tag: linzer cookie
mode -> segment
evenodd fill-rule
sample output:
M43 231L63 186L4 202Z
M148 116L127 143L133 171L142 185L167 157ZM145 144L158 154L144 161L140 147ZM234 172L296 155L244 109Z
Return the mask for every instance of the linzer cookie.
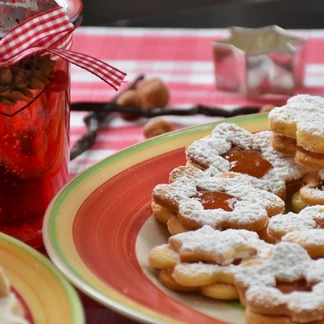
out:
M241 267L237 268L235 275L235 284L239 294L242 305L246 307L246 319L248 324L273 323L286 324L295 324L300 323L319 324L324 322L324 259L313 260L303 248L296 244L280 242L273 247L269 258L244 262Z
M273 132L273 147L278 151L287 154L295 156L295 161L305 167L313 169L324 169L324 125L323 121L324 115L324 98L318 96L304 95L298 95L289 99L285 106L274 108L269 114L269 127Z
M295 243L303 247L313 259L322 258L324 257L324 229L320 228L311 229L300 231L290 232L286 234L281 238L282 242L286 242Z
M206 225L200 229L175 235L169 238L169 243L156 247L151 251L149 260L151 265L159 270L159 280L169 289L181 291L198 291L203 294L218 299L237 299L238 295L234 285L234 274L241 261L257 257L260 258L267 256L272 246L259 239L258 235L254 232L243 230L233 230L231 229L223 231L215 230Z
M273 217L269 222L267 229L269 236L274 238L278 241L283 241L297 243L307 250L312 258L324 257L324 206L317 205L307 207L298 213L290 212L286 214L281 214Z
M209 138L201 139L196 141L187 147L186 153L188 164L199 168L211 175L221 172L236 172L245 174L263 181L255 182L256 187L275 193L284 199L286 194L286 184L292 181L300 180L306 171L306 170L296 163L292 157L288 157L283 154L279 153L272 148L272 134L269 130L253 134L245 130L234 124L222 123L215 128Z
M229 228L238 229L244 229L259 232L267 226L269 217L283 212L284 208L284 201L276 195L270 192L256 188L254 184L253 178L243 174L235 173L223 173L216 176L212 177L203 171L196 168L186 167L179 167L170 172L170 184L160 184L155 187L153 191L153 213L157 219L167 224L170 233L175 234L189 230L198 229L204 225L208 225L217 229L224 230Z
M286 215L280 215L269 224L268 229L269 234L284 242L290 242L295 243L305 248L312 258L319 258L324 257L324 210L323 206L313 206L311 207L306 207L303 211L298 214L290 213Z
M270 236L280 239L289 232L293 232L318 228L324 228L324 206L317 205L315 206L310 206L303 209L300 213L296 213L290 212L286 214L280 214L273 217L269 220L268 228L267 229Z

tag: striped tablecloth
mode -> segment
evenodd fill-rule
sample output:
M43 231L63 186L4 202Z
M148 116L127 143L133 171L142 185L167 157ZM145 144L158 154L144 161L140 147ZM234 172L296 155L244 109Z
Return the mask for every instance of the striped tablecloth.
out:
M216 90L215 83L211 44L215 40L228 36L227 30L213 29L151 29L80 27L74 34L73 50L91 55L105 61L127 73L126 80L132 81L137 75L144 73L147 78L157 76L164 80L170 91L170 107L189 107L199 103L210 106L222 106L229 110L239 106L259 106L266 102L247 100L238 94ZM71 162L70 168L72 176L98 161L126 147L145 140L143 133L143 125L148 121L143 118L133 122L125 122L116 113L110 122L101 128L95 145L88 151L84 153ZM306 68L304 86L299 93L306 93L324 95L324 30L301 30L290 32L308 39L306 50ZM91 74L73 65L72 70L72 102L89 101L109 101L116 93L113 89ZM129 323L131 322L85 298L88 323ZM86 130L83 120L86 113L71 112L71 146ZM177 128L200 124L217 119L203 116L181 117L170 116L166 118L175 124Z

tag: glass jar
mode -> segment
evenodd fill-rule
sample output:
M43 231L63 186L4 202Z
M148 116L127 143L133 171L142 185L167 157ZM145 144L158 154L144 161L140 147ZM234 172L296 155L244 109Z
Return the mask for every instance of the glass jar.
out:
M51 200L69 178L68 166L69 162L69 117L70 95L70 63L58 57L43 53L27 57L13 66L0 69L0 231L19 239L35 248L42 245L41 231L44 213ZM82 5L79 1L66 1L63 6L69 14L70 20L80 24ZM16 11L18 21L28 18L38 12L23 6L16 10L8 5L9 1L0 1L0 8L11 7L13 19ZM35 1L30 1L34 8ZM21 3L28 4L28 0ZM49 4L47 0L42 1Z

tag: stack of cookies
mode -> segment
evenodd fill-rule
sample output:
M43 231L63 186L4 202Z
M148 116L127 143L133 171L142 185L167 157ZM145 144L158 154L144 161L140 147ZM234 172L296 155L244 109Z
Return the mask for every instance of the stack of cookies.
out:
M324 170L324 124L320 120L324 113L324 98L307 95L298 95L288 100L286 106L274 108L269 114L269 130L253 134L232 123L218 124L209 137L195 141L186 148L187 164L171 171L168 183L158 185L153 189L152 200L153 215L169 229L170 237L166 244L156 247L150 252L149 260L152 267L158 269L159 280L170 289L180 291L194 291L216 299L239 299L246 310L246 319L249 324L273 323L278 324L295 324L299 323L324 324Z

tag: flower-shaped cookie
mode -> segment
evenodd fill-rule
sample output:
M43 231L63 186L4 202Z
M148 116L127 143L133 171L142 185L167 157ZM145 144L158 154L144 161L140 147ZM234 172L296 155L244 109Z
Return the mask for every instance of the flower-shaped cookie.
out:
M298 95L289 99L285 106L274 108L269 114L269 126L273 133L273 147L280 152L288 154L294 154L296 162L305 167L313 169L324 169L324 125L323 121L324 115L324 98L318 96L304 95Z
M316 323L324 320L324 259L313 260L303 248L296 244L281 242L274 246L271 252L271 256L267 259L248 261L236 270L235 277L235 283L240 295L241 303L246 307L247 323L271 323L271 319L275 318L280 323Z
M170 233L172 234L191 229L197 229L205 225L209 225L214 228L223 230L229 228L259 231L265 228L268 222L268 217L281 213L284 209L284 202L276 195L270 192L256 188L255 187L251 177L242 174L234 173L226 173L211 177L206 173L196 168L184 167L178 167L170 174L170 184L160 184L155 187L153 191L153 202L167 210L172 212L174 216L167 220ZM183 230L170 230L170 225L175 217L183 226Z
M275 193L281 197L285 197L286 189L286 183L295 180L301 179L306 170L297 164L292 157L289 157L274 150L271 143L272 134L269 130L253 134L245 130L234 124L223 123L215 127L210 138L201 139L194 142L188 146L186 152L188 163L197 167L212 175L218 172L227 172L231 171L246 174L252 177L260 179L259 186L261 188Z
M269 235L275 239L299 244L306 249L312 258L324 257L324 206L318 205L305 207L301 212L297 213L289 212L291 213L277 215L270 219L267 229Z
M259 252L266 253L265 251L269 249L271 245L266 243L260 239L257 233L251 231L228 229L224 231L215 230L211 226L206 225L197 230L178 234L170 237L169 242L173 249L179 253L180 260L183 262L200 262L198 261L222 265L228 265L239 259L245 259L255 255Z
M158 246L152 249L149 259L151 266L160 270L159 275L159 279L164 285L173 290L190 291L199 291L203 294L218 299L238 299L236 288L233 286L235 269L238 267L242 260L246 260L257 257L262 258L269 254L272 245L266 243L260 239L256 233L250 231L229 229L224 231L215 230L209 226L206 225L200 229L175 235L169 238L169 243Z

